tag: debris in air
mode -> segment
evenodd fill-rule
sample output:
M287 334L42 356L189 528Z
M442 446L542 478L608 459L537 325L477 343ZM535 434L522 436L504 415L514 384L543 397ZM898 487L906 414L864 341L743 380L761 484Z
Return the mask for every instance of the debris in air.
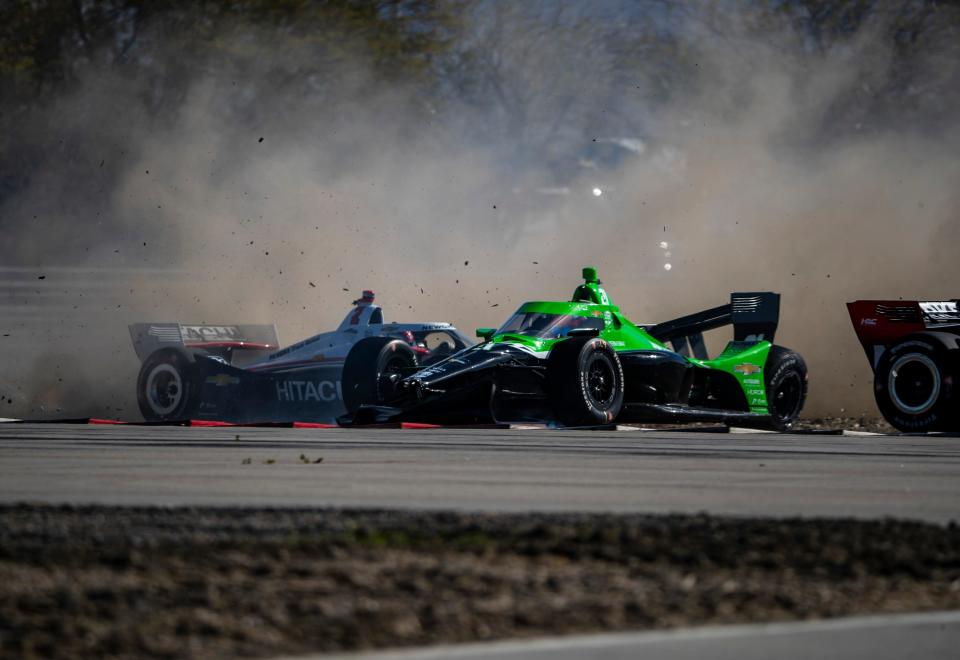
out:
M258 143L262 143L264 141L264 137L260 137L258 141Z
M309 286L313 288L316 288L316 286L312 281L308 281Z
M39 277L38 275L38 280L43 280L47 277L44 275L40 275Z

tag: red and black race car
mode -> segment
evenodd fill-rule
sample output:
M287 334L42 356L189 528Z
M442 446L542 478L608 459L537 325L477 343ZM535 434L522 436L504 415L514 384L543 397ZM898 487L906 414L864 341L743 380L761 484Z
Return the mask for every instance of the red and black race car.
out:
M960 392L957 387L960 376L960 314L957 300L945 301L861 300L847 304L853 325L874 371L874 391L878 406L889 423L903 432L960 431Z

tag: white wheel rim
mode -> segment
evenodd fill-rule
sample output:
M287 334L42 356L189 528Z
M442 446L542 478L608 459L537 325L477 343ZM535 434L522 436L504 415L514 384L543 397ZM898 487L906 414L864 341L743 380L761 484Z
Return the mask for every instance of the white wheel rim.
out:
M928 356L918 353L903 355L895 361L890 370L888 378L888 391L893 404L903 413L915 415L925 413L934 406L939 397L941 389L941 379L937 366ZM916 363L923 366L930 372L932 379L929 396L921 403L917 405L910 405L902 399L901 394L896 387L900 369L912 363Z
M183 395L183 384L179 372L170 364L159 364L149 374L146 385L146 397L151 408L157 415L166 415L174 411L179 404ZM161 376L170 378L165 382L166 394L170 402L167 406L161 401L158 389L162 386L160 382Z

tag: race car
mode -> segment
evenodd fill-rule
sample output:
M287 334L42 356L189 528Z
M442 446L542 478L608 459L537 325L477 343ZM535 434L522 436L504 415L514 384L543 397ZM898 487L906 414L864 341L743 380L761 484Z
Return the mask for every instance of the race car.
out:
M137 383L139 409L147 421L199 419L238 422L302 421L331 422L345 411L342 401L340 375L345 357L356 342L369 338L385 338L403 344L415 365L426 366L474 343L448 323L386 323L372 291L364 291L336 330L315 335L280 350L277 332L274 325L189 325L174 323L143 323L129 326L134 348L142 363Z
M852 323L874 372L874 395L881 413L892 426L903 432L960 431L960 394L957 381L960 377L960 314L957 301L858 300L847 304Z
M498 329L480 328L476 334L485 341L428 366L419 364L414 353L404 342L386 337L366 338L353 346L344 364L341 389L348 414L341 418L342 425L402 421L457 423L544 420L574 427L606 425L618 422L709 422L788 429L802 410L807 390L807 370L801 355L772 343L779 319L779 293L733 293L729 304L655 325L637 325L628 320L610 301L593 267L583 268L583 282L568 302L527 302ZM735 336L718 356L708 359L703 332L732 324Z

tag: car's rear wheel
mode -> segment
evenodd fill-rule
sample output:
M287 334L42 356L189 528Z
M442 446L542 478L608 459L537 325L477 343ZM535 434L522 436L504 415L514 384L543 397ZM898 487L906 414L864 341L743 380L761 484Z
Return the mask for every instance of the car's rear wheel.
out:
M767 358L765 369L765 383L767 402L773 428L784 433L790 429L802 410L807 394L807 370L804 360L799 354L779 346L773 346Z
M616 353L606 341L597 337L585 338L568 339L558 343L551 351L547 361L547 389L550 403L558 420L566 426L590 426L613 423L621 411L624 397L624 381L622 367Z
M168 421L188 419L197 408L199 401L199 387L196 381L194 363L188 354L176 349L162 349L151 354L141 367L138 377L137 391L139 408L146 421Z
M935 339L920 335L906 338L888 349L880 359L875 372L874 390L877 404L887 421L902 432L924 432L950 429L957 416L954 385L954 381L957 376L956 360L951 360L951 354Z
M363 405L375 405L384 404L396 399L399 393L397 387L400 380L417 369L416 355L404 341L387 337L369 337L357 342L351 349L345 361L341 377L341 385L344 404L348 413L352 415Z

